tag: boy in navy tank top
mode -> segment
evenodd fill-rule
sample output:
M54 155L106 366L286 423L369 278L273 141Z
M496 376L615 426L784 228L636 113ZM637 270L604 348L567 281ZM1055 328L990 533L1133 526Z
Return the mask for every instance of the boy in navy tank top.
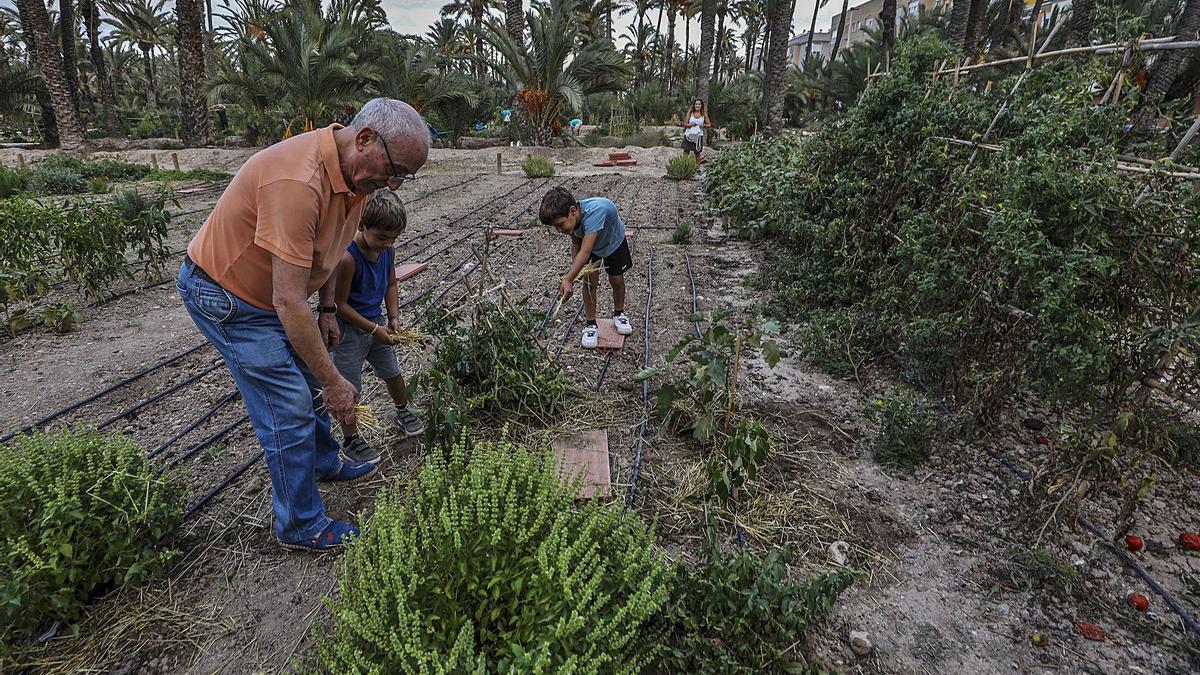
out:
M425 427L408 407L405 383L394 351L392 335L401 329L398 314L398 296L393 244L406 227L407 219L402 199L388 188L381 188L371 195L364 207L358 231L335 271L338 321L341 334L337 350L331 356L340 373L360 392L363 361L369 362L375 374L384 381L395 405L397 430L405 437L420 435ZM343 453L352 460L375 463L380 459L379 452L361 437L355 424L343 425ZM386 319L383 309L386 304Z

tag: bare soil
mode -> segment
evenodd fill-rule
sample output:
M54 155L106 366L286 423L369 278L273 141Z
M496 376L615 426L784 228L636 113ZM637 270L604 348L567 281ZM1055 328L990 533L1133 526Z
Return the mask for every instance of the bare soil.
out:
M860 414L866 404L894 382L887 373L867 373L860 384L831 377L799 358L793 332L783 333L788 356L772 370L755 354L747 354L739 385L746 405L768 424L776 443L772 458L746 493L739 513L719 512L730 550L737 546L735 520L753 552L790 545L798 577L835 568L829 545L842 540L860 577L799 649L834 670L859 673L970 672L1197 672L1197 647L1164 605L1084 532L1040 542L1063 567L1030 563L1025 554L1036 544L1024 519L1025 487L974 444L951 442L912 475L883 470L870 456L871 428ZM613 355L580 349L573 300L539 336L580 390L558 432L604 427L609 431L613 492L622 497L632 489L642 398L631 376L644 365L643 336L654 361L691 331L693 275L700 312L723 308L749 317L764 299L749 285L764 255L756 245L696 234L688 245L670 244L671 230L683 219L705 232L698 183L660 180L667 148L633 153L641 162L634 171L590 168L603 151L537 149L560 162L560 177L528 180L514 168L529 149L501 148L504 175L494 175L496 150L435 151L424 180L403 187L411 222L397 249L398 261L429 260L431 268L401 286L402 301L429 292L405 311L412 318L431 296L453 308L467 291L456 265L473 260L488 226L525 229L525 237L492 242L488 265L512 298L544 312L567 263L567 243L534 221L535 204L548 186L563 184L580 196L607 195L615 201L635 235L626 310L635 320L636 333ZM138 589L121 589L95 601L75 636L65 631L44 644L27 646L18 659L32 672L201 673L283 671L301 662L324 615L322 600L334 591L336 558L284 551L273 544L267 475L248 425L241 424L213 446L177 463L188 479L190 504L229 481L170 541L182 553L168 577ZM13 429L201 342L170 282L85 309L81 330L63 336L35 329L0 344L0 391L11 403L0 411L0 429ZM656 520L660 539L670 553L693 560L699 553L703 481L698 450L659 434L651 415L633 507ZM1167 476L1154 491L1140 523L1153 546L1140 558L1193 614L1200 613L1200 557L1176 550L1172 533L1199 526L1194 475ZM149 449L157 448L234 390L230 376L221 368L113 425ZM380 439L389 449L372 481L322 488L330 514L366 521L379 488L412 477L421 460L419 442ZM200 372L218 357L207 346L54 422L97 423ZM219 186L196 185L181 199L171 243L181 249L219 195ZM244 415L236 400L165 449L156 462L170 461ZM250 150L179 150L181 165L234 171ZM1000 446L1026 467L1036 464L1038 448L1018 422L1001 424ZM1140 589L1150 597L1154 616L1140 616L1123 601L1125 589ZM848 647L849 631L866 631L875 649L861 657ZM1085 640L1074 626L1079 620L1100 624L1108 637L1103 643ZM400 351L405 372L411 374L429 360L429 350ZM363 396L386 410L386 392L373 382ZM601 285L600 314L612 309L606 285ZM1041 648L1030 642L1035 631L1048 638ZM15 163L15 152L4 150L0 161ZM1014 408L1014 421L1031 413Z

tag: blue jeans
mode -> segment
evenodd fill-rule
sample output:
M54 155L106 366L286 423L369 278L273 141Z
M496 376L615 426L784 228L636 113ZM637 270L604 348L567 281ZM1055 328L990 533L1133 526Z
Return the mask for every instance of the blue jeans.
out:
M317 486L317 477L332 477L340 470L339 445L330 433L330 420L317 393L320 387L307 366L292 349L277 314L250 305L215 283L196 274L194 266L186 259L177 277L177 288L187 311L200 331L218 349L240 392L253 427L263 449L271 480L276 537L289 544L318 536L329 524Z

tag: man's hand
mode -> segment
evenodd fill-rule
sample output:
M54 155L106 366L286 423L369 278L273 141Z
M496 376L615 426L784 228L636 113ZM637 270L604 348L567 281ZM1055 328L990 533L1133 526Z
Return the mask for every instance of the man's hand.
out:
M388 331L394 334L399 333L402 329L399 317L392 317L388 319Z
M376 343L383 345L390 345L394 344L388 329L382 326L378 326L371 332L371 336Z
M340 339L340 331L336 315L329 313L320 313L318 320L318 324L322 340L328 352L332 352L337 349Z
M564 279L561 285L560 293L560 297L564 300L569 298L573 293L573 282L568 279Z
M338 374L335 379L323 388L322 395L327 410L337 421L345 425L353 424L355 420L355 405L358 394L354 387L343 377Z

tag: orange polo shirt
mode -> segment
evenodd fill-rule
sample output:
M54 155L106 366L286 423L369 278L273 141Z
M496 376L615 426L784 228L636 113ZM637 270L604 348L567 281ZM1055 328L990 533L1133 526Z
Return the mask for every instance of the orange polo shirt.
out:
M310 295L327 282L356 232L364 200L354 196L341 172L333 134L336 124L290 138L255 154L241 167L188 247L188 256L224 288L254 306L272 311L272 254L289 263L312 270L306 291Z

